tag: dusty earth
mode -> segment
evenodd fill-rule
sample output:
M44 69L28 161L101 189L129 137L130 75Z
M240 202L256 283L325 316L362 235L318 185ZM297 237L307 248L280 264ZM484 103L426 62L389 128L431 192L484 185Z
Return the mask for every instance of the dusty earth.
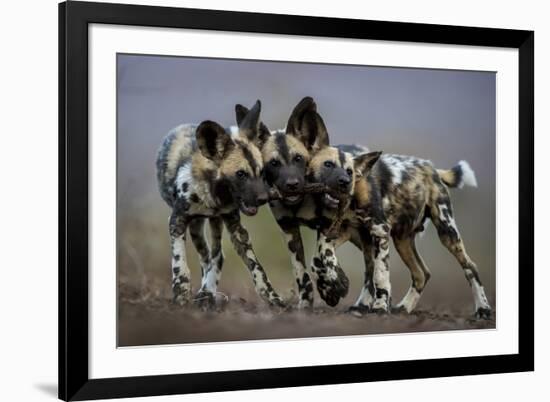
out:
M205 311L193 306L183 308L172 304L168 296L160 293L120 285L118 312L119 317L118 334L118 346L130 346L249 340L374 334L475 329L491 329L496 327L495 320L474 320L471 309L455 310L449 307L435 306L431 308L425 305L411 314L395 313L385 315L369 314L359 317L346 313L347 305L340 305L334 308L327 307L319 301L311 313L289 308L284 311L271 309L257 299L254 294L248 294L246 298L239 295L218 294L216 311Z

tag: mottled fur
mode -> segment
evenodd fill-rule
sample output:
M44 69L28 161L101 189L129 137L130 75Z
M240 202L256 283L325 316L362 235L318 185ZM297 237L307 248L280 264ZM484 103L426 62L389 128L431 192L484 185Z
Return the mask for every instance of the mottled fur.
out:
M391 237L400 256L411 272L412 286L396 308L409 312L414 309L426 284L430 277L430 272L416 249L415 236L424 229L425 221L429 218L433 222L442 243L455 257L461 265L473 292L476 316L486 318L490 316L491 310L483 289L477 268L466 252L463 242L454 219L448 187L460 187L464 184L476 185L475 177L467 162L462 161L450 170L436 170L431 162L413 157L384 154L369 172L360 177L355 186L353 199L339 239L335 242L335 246L347 240L355 239L354 243L364 249L366 262L371 252L374 263L367 264L364 287L353 309L362 312L368 310L388 311L390 307L391 289L387 260L389 239Z
M295 274L299 297L298 308L310 308L313 304L313 286L312 279L314 279L322 299L332 306L337 304L339 300L348 293L349 282L343 271L332 258L321 253L315 257L312 265L314 278L307 272L303 245L300 233L300 226L304 225L316 230L330 227L330 222L315 212L322 207L315 196L304 194L304 188L311 171L309 163L312 156L323 152L329 143L328 134L324 123L316 110L316 105L312 98L306 97L297 104L290 115L285 131L276 131L263 138L262 153L264 164L264 177L267 184L281 195L280 199L270 201L271 210L285 236ZM343 176L348 186L351 182L348 173L344 171ZM244 108L238 104L237 109L237 122ZM315 264L316 258L323 258L324 262Z

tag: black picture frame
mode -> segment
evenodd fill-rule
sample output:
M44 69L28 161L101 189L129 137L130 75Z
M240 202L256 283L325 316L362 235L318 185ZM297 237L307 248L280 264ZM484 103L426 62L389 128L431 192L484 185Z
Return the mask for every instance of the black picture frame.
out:
M221 391L420 378L528 371L534 370L534 69L534 32L517 30L297 16L131 5L71 1L59 4L59 398L66 400L81 400ZM420 360L220 372L98 379L89 379L88 263L88 25L92 23L296 35L514 48L519 50L519 262L519 334L518 354Z

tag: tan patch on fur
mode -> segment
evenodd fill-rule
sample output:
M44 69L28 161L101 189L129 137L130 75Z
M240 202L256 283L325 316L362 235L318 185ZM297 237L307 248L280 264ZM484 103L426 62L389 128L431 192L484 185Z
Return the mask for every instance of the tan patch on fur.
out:
M220 174L227 176L231 176L235 175L237 171L242 170L253 176L254 174L242 151L239 147L235 147L224 159L220 167Z
M291 156L292 157L298 154L302 156L306 160L306 164L309 161L310 157L309 153L303 143L293 136L289 135L285 135L285 140ZM275 159L280 159L277 144L275 139L277 135L271 135L266 142L262 148L261 152L264 163L266 163L270 160Z
M210 208L214 208L216 205L214 198L210 191L210 184L206 178L208 176L208 172L214 172L214 178L217 179L219 175L218 168L213 161L203 156L201 152L197 152L193 155L192 162L192 168L191 172L193 179L193 190L204 204Z
M438 174L441 178L444 183L451 186L456 185L456 177L455 173L451 170L436 169Z
M370 199L370 187L366 178L363 177L355 181L354 197L356 200L357 204L360 208L363 206L367 205Z
M323 164L327 161L331 161L338 165L339 165L339 159L338 150L333 147L325 147L316 153L311 160L309 166L310 171L317 175L322 170Z
M263 163L261 152L259 150L254 144L241 136L236 143L237 144L224 158L221 164L220 169L221 174L228 176L235 175L237 171L242 170L246 172L253 177L259 177ZM252 167L245 155L243 148L246 148L253 158L256 163L255 171L252 170Z
M274 158L278 158L277 145L276 147L275 138L274 140L275 136L271 135L265 143L263 147L262 148L262 156L264 163Z
M286 142L288 146L291 156L298 154L302 155L306 160L306 161L309 160L310 155L303 143L296 138L292 136L287 135Z
M166 169L164 174L167 179L175 177L180 164L181 160L189 156L192 151L192 138L195 134L194 126L186 125L182 125L176 128L177 131L166 156Z

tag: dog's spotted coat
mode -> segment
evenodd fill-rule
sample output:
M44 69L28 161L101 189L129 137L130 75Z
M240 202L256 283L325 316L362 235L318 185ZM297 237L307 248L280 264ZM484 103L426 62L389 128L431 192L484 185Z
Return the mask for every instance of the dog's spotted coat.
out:
M356 181L353 198L339 237L332 245L336 247L349 239L365 252L365 282L360 295L352 309L361 313L367 311L389 311L391 304L391 288L388 263L389 239L391 237L400 256L411 272L412 284L403 299L397 304L397 308L410 313L416 306L431 274L417 250L415 243L415 236L423 230L427 219L431 220L436 228L441 242L458 260L472 289L476 316L482 318L490 318L491 310L475 264L467 254L454 218L448 188L466 185L476 186L475 175L467 163L463 161L450 170L437 170L430 161L412 157L396 155L382 155L369 172L364 172ZM361 149L352 150L348 146L347 150L355 154L355 160L361 157ZM367 262L372 255L373 263Z

